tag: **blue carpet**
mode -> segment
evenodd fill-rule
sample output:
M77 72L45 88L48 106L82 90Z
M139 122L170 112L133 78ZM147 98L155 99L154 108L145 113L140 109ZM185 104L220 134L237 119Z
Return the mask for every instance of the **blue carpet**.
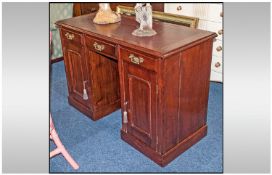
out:
M56 129L63 143L70 153L81 167L76 171L71 168L61 154L50 159L50 172L113 172L202 172L223 172L222 160L222 84L210 82L210 88L208 114L207 118L208 128L208 135L165 167L163 169L158 165L129 145L120 139L121 117L121 112L119 110L95 122L85 116L74 108L69 105L67 99L68 93L63 61L52 65L50 84L50 108ZM56 147L50 140L50 151Z

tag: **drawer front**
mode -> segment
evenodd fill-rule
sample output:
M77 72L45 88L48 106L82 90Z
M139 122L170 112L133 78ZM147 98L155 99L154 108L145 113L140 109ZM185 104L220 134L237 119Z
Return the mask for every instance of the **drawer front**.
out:
M86 36L86 47L93 51L94 51L113 58L116 58L116 54L115 49L116 49L115 45L108 42L103 41L89 36Z
M222 73L223 62L222 61L222 57L213 56L211 66L211 70L219 73Z
M218 40L222 40L223 30L222 30L223 28L222 23L214 22L203 20L199 20L198 28L204 30L213 31L211 32L216 32L218 36L215 38Z
M147 69L155 71L157 70L156 67L156 65L157 61L149 57L131 50L123 48L121 48L121 58L125 61L135 65L140 66Z
M65 44L71 44L78 45L83 43L83 34L72 30L66 29L61 29L62 33L61 31L62 35L62 39Z
M222 54L223 50L222 41L218 40L216 40L213 44L213 53L211 53L215 56L220 57L222 58Z

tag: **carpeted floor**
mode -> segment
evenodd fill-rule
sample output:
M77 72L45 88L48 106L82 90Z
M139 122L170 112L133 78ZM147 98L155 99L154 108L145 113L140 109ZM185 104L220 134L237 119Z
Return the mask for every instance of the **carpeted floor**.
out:
M222 161L222 98L222 84L211 82L210 87L208 114L207 120L208 124L208 135L165 167L163 169L148 158L120 139L121 117L121 112L119 110L95 122L85 116L74 108L69 105L67 99L67 87L63 61L52 65L50 84L50 108L56 129L63 143L73 157L81 167L76 171L73 170L62 156L60 155L50 159L50 172L112 172L201 172L223 172ZM50 140L50 150L56 147Z

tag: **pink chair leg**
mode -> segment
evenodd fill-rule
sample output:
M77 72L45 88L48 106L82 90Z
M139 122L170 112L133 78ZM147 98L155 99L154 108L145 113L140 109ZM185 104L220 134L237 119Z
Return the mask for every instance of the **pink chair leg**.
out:
M50 158L51 158L60 153L61 153L61 150L57 148L56 149L50 152Z
M50 152L50 158L60 153L61 153L68 162L74 169L78 169L79 167L79 166L74 160L65 148L60 139L53 125L53 123L52 123L52 127L50 127L51 132L50 133L50 138L52 138L52 139L56 145L57 147L56 149ZM50 122L52 122L51 116L50 117Z
M62 154L64 157L68 162L74 169L78 169L79 167L79 166L70 155L63 145L56 132L54 128L51 132L51 135L53 140L57 147L56 149L50 152L50 158L56 155L57 154L62 153Z
M75 170L79 168L79 166L70 155L65 148L62 150L62 153L65 158L68 162Z

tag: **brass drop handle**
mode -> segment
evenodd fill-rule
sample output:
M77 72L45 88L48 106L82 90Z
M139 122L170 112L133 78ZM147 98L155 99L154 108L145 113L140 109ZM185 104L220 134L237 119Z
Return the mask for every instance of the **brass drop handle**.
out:
M223 47L219 46L215 49L219 52L223 49L221 48Z
M215 67L217 68L221 66L220 62L216 62L218 63L215 63Z
M223 12L221 12L220 15L220 17L223 17Z
M218 31L218 34L221 35L223 34L223 29L222 29Z
M133 54L130 54L129 57L132 63L137 64L139 64L144 62L144 59L142 57L138 57Z
M65 35L68 40L73 40L74 38L74 34L71 34L67 32Z
M181 11L182 10L182 6L178 6L177 9L177 11Z
M93 45L95 49L95 50L99 51L103 51L105 48L106 47L102 44L98 44L96 41Z

